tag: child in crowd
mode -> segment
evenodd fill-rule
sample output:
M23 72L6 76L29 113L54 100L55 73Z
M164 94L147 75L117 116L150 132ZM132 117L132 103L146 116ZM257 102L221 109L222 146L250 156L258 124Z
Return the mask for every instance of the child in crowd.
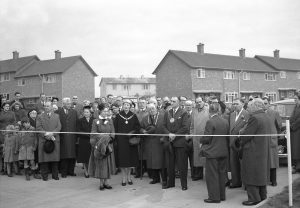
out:
M7 169L7 173L8 177L12 177L12 169L14 166L15 170L15 173L19 173L19 171L17 163L17 152L16 145L18 137L16 133L14 132L15 128L15 126L13 125L8 125L6 128L6 130L11 130L7 132L5 132L4 141L4 159L5 165Z
M26 180L30 180L30 169L34 171L36 168L34 160L34 151L36 150L37 144L37 140L36 136L34 132L29 132L36 130L30 124L29 118L25 117L21 119L21 127L20 138L17 142L17 146L19 154L18 160L20 161L24 161L24 168L25 172Z

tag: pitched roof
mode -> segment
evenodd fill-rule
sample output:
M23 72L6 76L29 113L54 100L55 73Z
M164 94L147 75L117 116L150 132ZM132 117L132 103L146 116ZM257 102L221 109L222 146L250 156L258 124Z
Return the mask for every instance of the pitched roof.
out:
M76 63L79 60L81 60L91 72L94 76L98 76L97 75L93 70L87 63L83 58L82 56L70 56L72 57L67 57L56 59L45 60L36 62L28 66L17 72L15 77L20 77L35 76L41 74L42 74L63 73Z
M33 61L39 61L39 58L35 55L31 56L22 57L15 59L11 59L0 61L0 73L11 72L15 72L19 70L20 69Z
M260 60L270 66L277 70L287 70L296 71L300 71L300 59L281 58L278 58L267 56L256 55L255 58L259 59Z
M190 67L193 68L205 68L209 69L238 70L254 71L261 72L277 72L273 69L255 58L246 57L242 58L238 56L223 55L206 53L202 54L195 52L191 52L174 50L170 50L165 57L169 54L172 54ZM157 70L163 61L162 61L158 66L153 73L155 74Z
M119 78L107 77L103 77L102 79L101 77L100 86L101 84L101 83L112 84L155 84L156 82L156 78L149 78L145 77L137 78L129 77Z

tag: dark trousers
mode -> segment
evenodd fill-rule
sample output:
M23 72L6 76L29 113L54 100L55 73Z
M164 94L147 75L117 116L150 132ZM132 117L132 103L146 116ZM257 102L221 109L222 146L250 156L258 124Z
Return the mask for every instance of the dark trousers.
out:
M188 162L188 158L186 148L180 147L171 147L172 149L172 151L165 151L164 154L166 161L167 174L168 176L167 182L168 186L175 186L175 157L177 160L177 165L178 169L180 172L180 176L181 186L183 187L187 187L187 180Z
M49 170L49 166L51 166L52 176L52 178L57 178L58 176L58 162L43 162L41 163L40 164L40 168L41 174L43 179L47 179L48 177Z
M151 174L152 177L151 178L155 181L160 181L160 177L164 183L165 182L167 181L167 170L165 169L148 169L148 174Z
M267 198L267 191L266 186L260 186L246 185L247 193L248 197L248 201L255 202L259 202Z
M276 172L276 168L271 168L270 171L270 182L272 183L276 183L277 182L277 178L276 174L277 176Z
M144 172L146 172L147 169L146 160L139 160L138 165L136 167L136 176L141 176L141 172L143 176ZM151 178L151 174L149 173L148 173L150 178Z
M231 182L232 186L240 186L242 185L241 176L241 164L239 156L237 151L233 150L234 149L230 148L230 160L231 178Z
M205 172L206 177L206 181L209 199L216 200L225 200L225 176L226 170L227 158L206 158L206 174Z
M192 145L188 148L187 153L187 155L191 170L191 178L194 178L194 166L193 151L193 147Z
M65 175L65 176L69 175L73 175L74 173L75 166L76 160L72 158L70 159L61 159L60 164L61 175Z

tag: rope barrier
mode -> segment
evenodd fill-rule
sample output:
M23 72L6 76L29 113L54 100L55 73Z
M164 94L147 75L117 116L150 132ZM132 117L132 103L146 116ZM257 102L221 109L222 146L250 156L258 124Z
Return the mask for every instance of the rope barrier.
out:
M268 136L272 137L273 136L286 136L286 134L264 134L246 135L213 135L195 134L175 134L175 136L179 137L188 136L192 137L207 136L222 137L227 136L240 137L259 136L259 137ZM111 133L102 133L90 132L92 133L84 132L54 132L50 131L50 133L57 134L66 134L93 135L107 135ZM169 134L148 134L130 133L112 133L115 135L137 136L161 136L159 137L169 136ZM0 130L0 132L22 132L35 133L39 133L44 134L48 132L46 131L26 131L20 130L22 131L8 130Z

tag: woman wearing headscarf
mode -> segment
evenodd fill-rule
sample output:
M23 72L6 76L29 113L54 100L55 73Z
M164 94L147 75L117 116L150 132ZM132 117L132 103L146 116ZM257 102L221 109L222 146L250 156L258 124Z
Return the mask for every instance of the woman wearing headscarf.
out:
M89 163L88 171L90 176L100 179L100 185L99 189L102 191L106 189L112 189L109 183L110 176L112 172L112 166L111 162L112 160L111 155L113 151L113 146L112 144L114 136L114 126L112 120L107 118L108 108L103 104L98 105L100 116L93 121L91 133L103 133L101 134L91 134L90 139L90 143L92 148Z

